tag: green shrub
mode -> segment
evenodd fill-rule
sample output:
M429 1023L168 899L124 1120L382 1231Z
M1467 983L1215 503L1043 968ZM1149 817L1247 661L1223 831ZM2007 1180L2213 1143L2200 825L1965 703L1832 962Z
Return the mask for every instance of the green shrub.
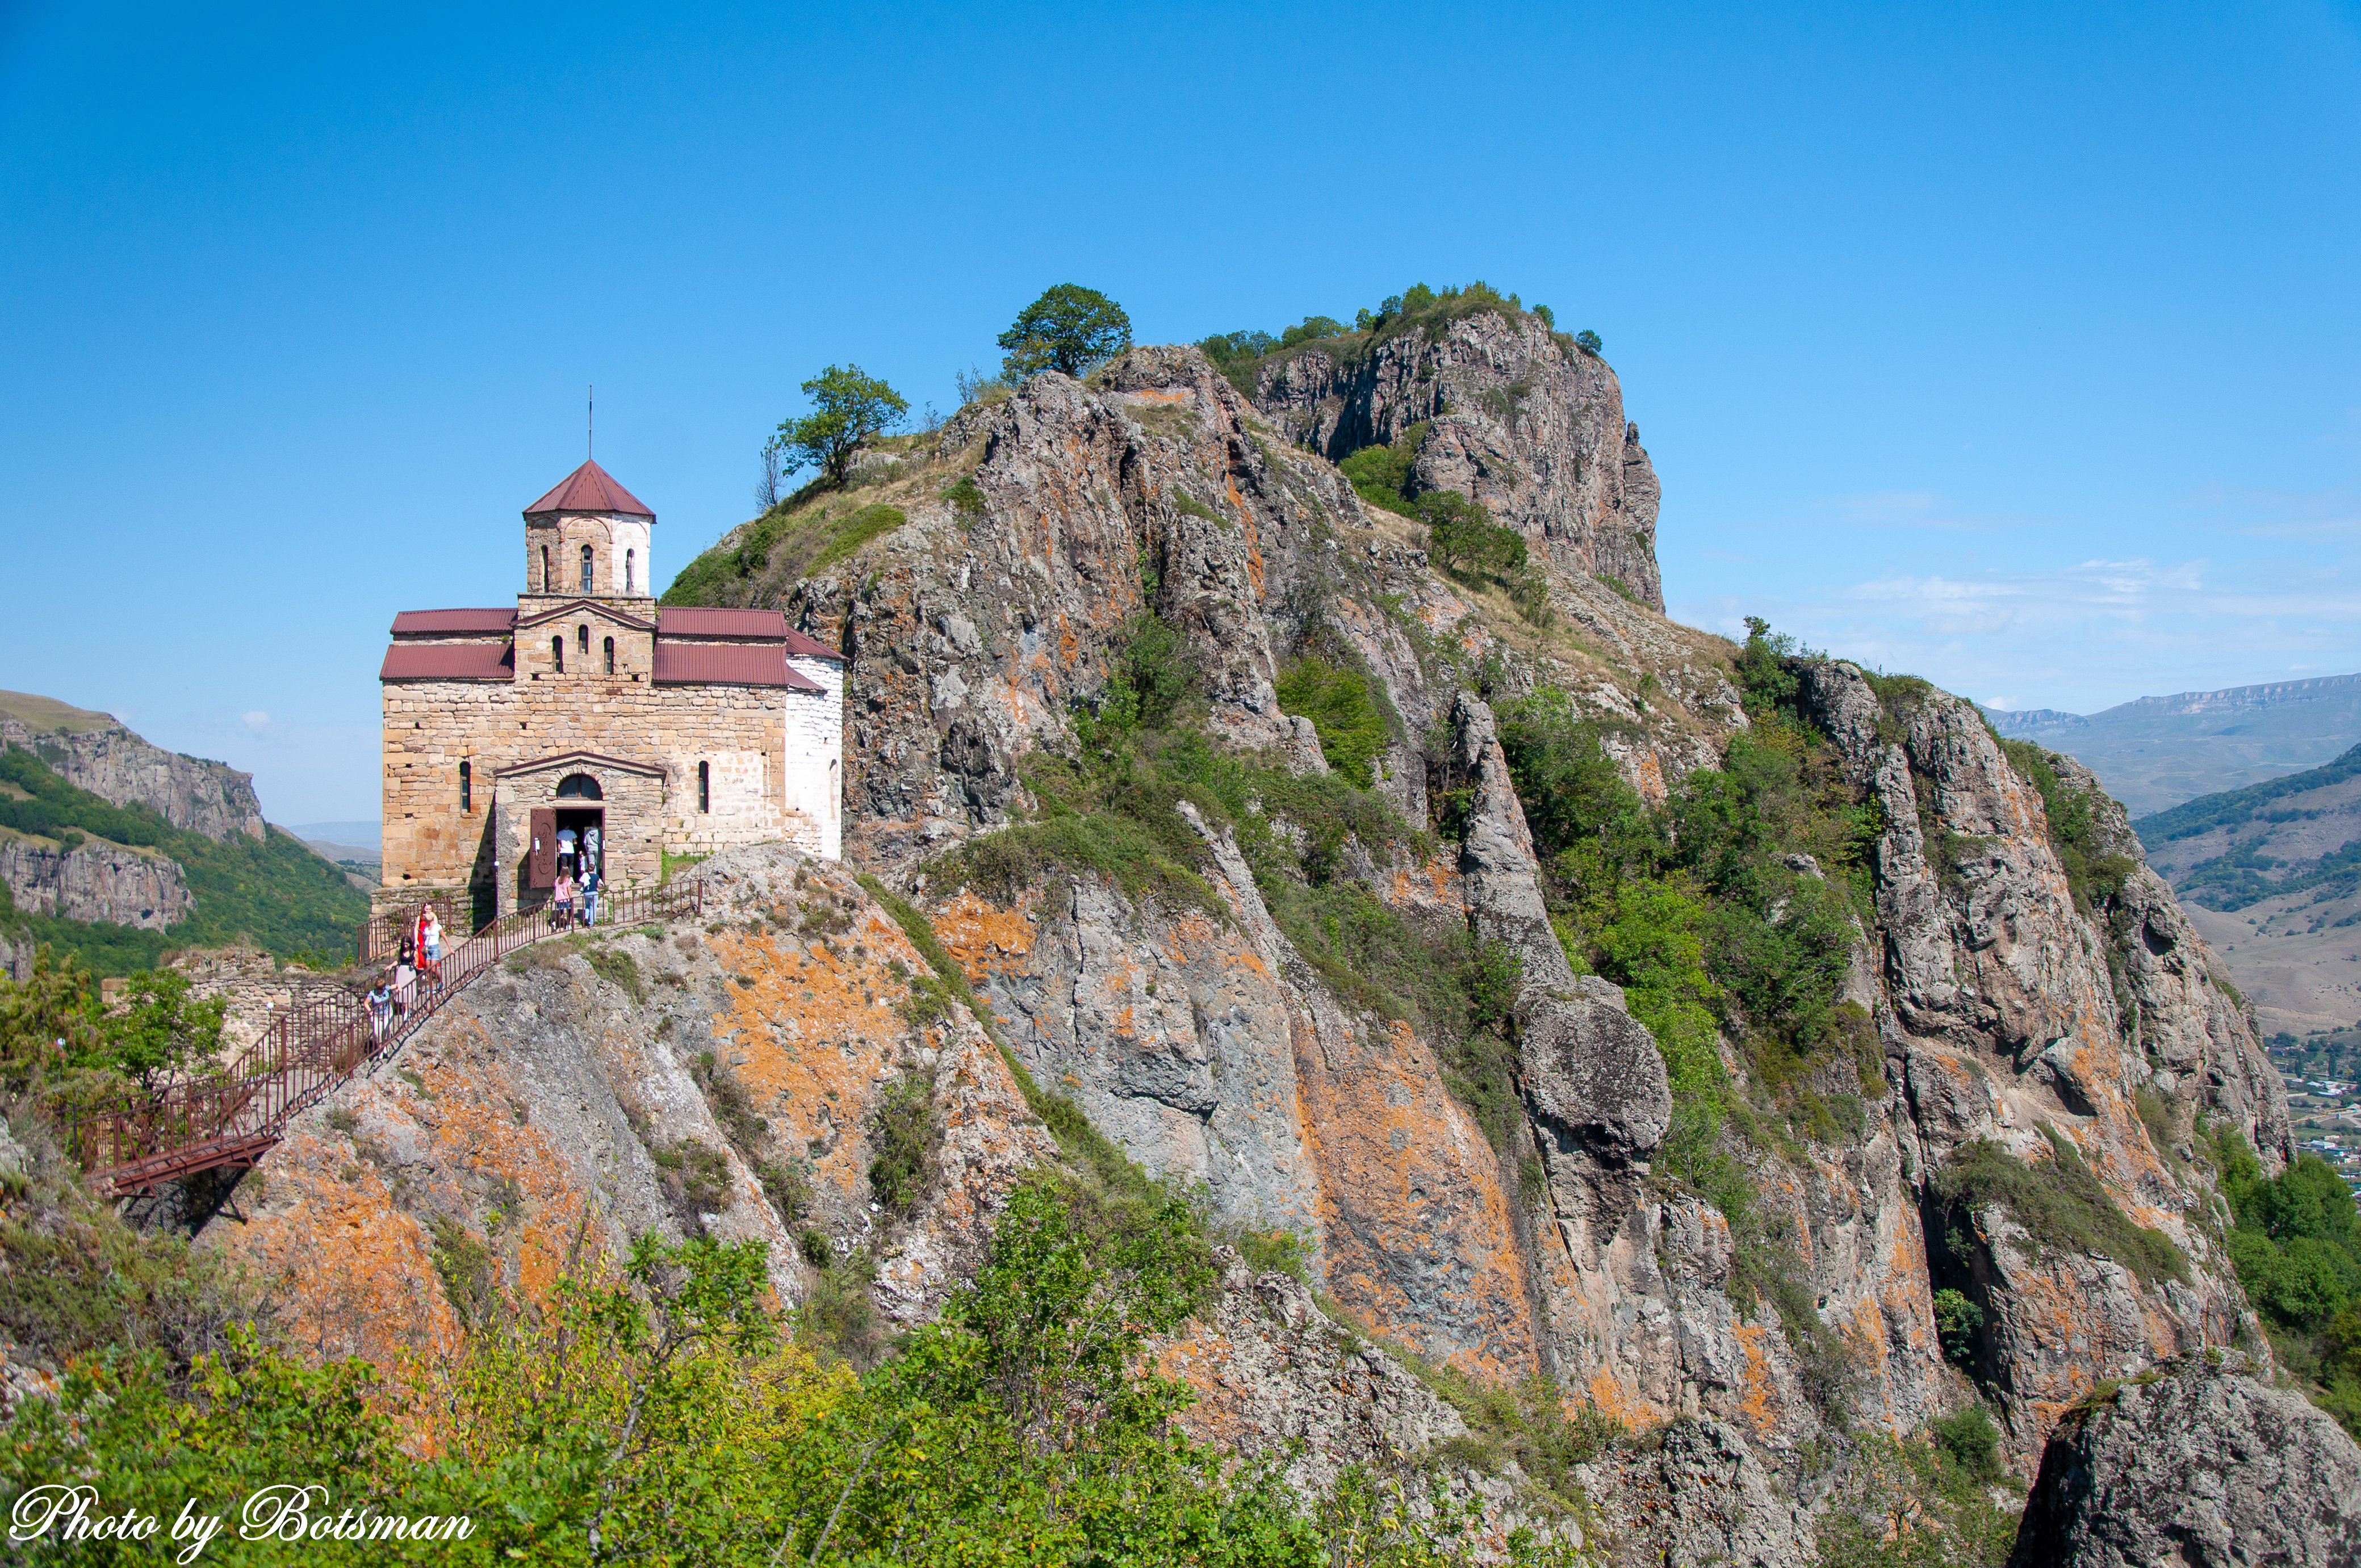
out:
M951 504L955 511L963 517L973 518L983 515L986 503L986 498L972 474L962 477L941 492L941 499Z
M445 1299L462 1323L472 1326L486 1321L497 1301L500 1279L492 1255L482 1240L456 1221L442 1214L431 1218L432 1262L444 1287Z
M1598 334L1589 329L1585 329L1575 336L1576 345L1582 353L1592 357L1598 357L1603 352L1603 341Z
M905 513L889 504L874 503L853 510L839 524L805 572L817 574L858 551L880 536L902 528L907 521Z
M2091 1171L2072 1144L2058 1135L2049 1134L2053 1157L2037 1166L2023 1162L1997 1143L1978 1138L1959 1147L1930 1187L1955 1230L1963 1231L1977 1211L1996 1204L2025 1228L2039 1255L2060 1254L2104 1255L2129 1268L2151 1287L2168 1278L2187 1283L2188 1262L2163 1233L2136 1225Z
M705 1215L727 1210L731 1201L729 1164L726 1155L693 1137L672 1143L650 1144L649 1152L657 1170L659 1186L669 1209L684 1234L692 1240L706 1234Z
M895 1080L880 1097L871 1135L873 1157L868 1173L872 1192L886 1214L904 1220L913 1212L931 1179L935 1153L942 1133L934 1104L935 1078L930 1069Z
M609 946L599 945L591 947L585 954L586 960L596 974L629 994L634 1002L645 1001L645 986L635 959L629 953Z
M769 1141L769 1123L758 1113L752 1093L732 1068L710 1050L698 1053L689 1061L688 1071L701 1091L711 1113L730 1143L750 1159L757 1158Z
M1310 653L1295 661L1282 673L1276 690L1283 712L1311 718L1318 733L1322 752L1329 766L1359 788L1374 785L1376 760L1384 753L1390 739L1384 713L1371 696L1368 679L1362 670Z
M1982 1308L1958 1289L1946 1288L1936 1291L1933 1301L1938 1335L1945 1359L1964 1371L1974 1371L1978 1338L1986 1320Z
M1422 421L1406 427L1391 444L1367 446L1347 455L1337 466L1360 497L1373 505L1412 518L1419 515L1406 495L1411 469L1430 427L1430 422Z

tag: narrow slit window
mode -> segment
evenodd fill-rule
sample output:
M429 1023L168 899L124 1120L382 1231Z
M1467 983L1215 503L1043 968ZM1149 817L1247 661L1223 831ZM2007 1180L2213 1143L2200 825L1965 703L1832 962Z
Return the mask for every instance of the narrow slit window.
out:
M471 762L464 760L459 763L458 772L460 809L464 813L472 812L472 785Z
M593 547L586 543L580 549L580 590L587 595L594 591L594 561Z
M564 641L561 635L552 639L552 650L555 671L561 674L565 672L564 654Z
M708 813L710 806L710 786L709 763L702 761L697 765L697 801L699 813Z
M635 550L627 550L626 554L623 590L627 596L635 592Z
M543 545L540 550L540 580L537 586L539 591L545 593L552 591L555 586L553 579L551 554L548 545Z
M611 675L616 673L616 653L614 638L609 637L604 640L604 652L605 673Z

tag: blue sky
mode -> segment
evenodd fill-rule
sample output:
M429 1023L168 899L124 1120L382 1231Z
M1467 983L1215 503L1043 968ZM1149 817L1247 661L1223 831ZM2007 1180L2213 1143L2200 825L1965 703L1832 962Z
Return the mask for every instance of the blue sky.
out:
M2009 706L2092 709L2143 694L2361 670L2361 5L1757 7L661 7L149 8L0 4L0 540L8 560L0 684L115 712L156 741L252 769L274 820L375 817L376 664L395 609L501 601L520 572L520 509L579 459L584 383L598 383L600 460L657 510L660 579L747 514L758 446L818 366L851 359L948 411L953 378L1042 286L1069 279L1107 290L1151 341L1351 311L1411 283L1487 280L1601 333L1665 488L1660 547L1674 613L1725 631L1752 611L1826 648Z

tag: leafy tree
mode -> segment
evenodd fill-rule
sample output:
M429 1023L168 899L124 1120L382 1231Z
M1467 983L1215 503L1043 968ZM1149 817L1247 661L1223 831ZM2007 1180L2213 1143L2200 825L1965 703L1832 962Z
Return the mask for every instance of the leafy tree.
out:
M802 418L781 422L777 437L796 467L818 466L831 482L841 484L856 452L866 440L897 427L907 412L907 401L883 380L864 374L858 366L830 366L801 385L801 390L813 400L813 411Z
M1127 348L1133 340L1129 317L1116 302L1096 291L1069 283L1053 286L1027 308L996 341L1006 353L1003 374L1012 380L1021 380L1049 369L1076 377Z
M1437 490L1422 493L1412 503L1416 514L1429 525L1429 554L1446 572L1461 569L1504 580L1525 567L1529 554L1523 537L1513 530L1494 524L1486 508L1455 491Z
M1576 345L1581 352L1593 357L1598 357L1603 352L1603 341L1598 334L1593 330L1586 329L1576 335Z
M218 1050L225 1009L225 1000L192 1001L187 976L172 970L143 972L129 978L120 1003L111 1010L102 1005L97 978L68 954L59 955L45 946L37 953L33 970L22 983L0 978L0 1089L15 1094L42 1080L51 1094L78 1099L122 1086L126 1079L148 1088L205 1062Z

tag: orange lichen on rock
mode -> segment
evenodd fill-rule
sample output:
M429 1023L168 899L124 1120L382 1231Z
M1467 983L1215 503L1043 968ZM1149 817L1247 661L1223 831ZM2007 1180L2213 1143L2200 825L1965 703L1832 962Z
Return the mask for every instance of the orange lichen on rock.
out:
M1321 1179L1323 1242L1328 1288L1336 1301L1380 1335L1412 1344L1474 1375L1513 1383L1538 1366L1536 1336L1498 1157L1466 1112L1445 1091L1433 1056L1405 1023L1356 1031L1305 1018L1295 1030L1301 1124Z
M1740 1324L1733 1332L1743 1352L1742 1391L1738 1407L1760 1436L1768 1435L1778 1422L1777 1389L1765 1343L1771 1332L1765 1324Z
M1038 936L1031 914L1031 896L1005 910L965 889L929 916L929 923L939 941L961 968L972 987L984 985L992 973L1021 969Z

